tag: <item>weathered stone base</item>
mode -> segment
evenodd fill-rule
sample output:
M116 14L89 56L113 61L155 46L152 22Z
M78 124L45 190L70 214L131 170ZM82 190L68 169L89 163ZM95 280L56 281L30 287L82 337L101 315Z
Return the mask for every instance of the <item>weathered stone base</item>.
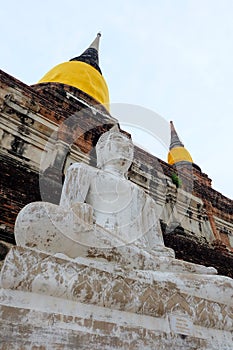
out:
M107 350L111 349L154 350L195 350L232 350L232 336L230 332L197 326L193 326L190 335L182 335L175 332L175 327L170 317L160 318L136 314L77 302L64 300L54 297L44 296L33 293L0 289L0 309L1 319L0 323L1 343L1 350L13 350L17 349L26 350L59 350L84 349Z
M0 350L25 350L29 349L52 350L61 349L126 350L130 349L171 350L232 350L233 336L233 280L226 277L185 272L158 271L133 269L100 259L81 258L73 259L59 256L53 256L27 248L15 247L7 255L0 276Z

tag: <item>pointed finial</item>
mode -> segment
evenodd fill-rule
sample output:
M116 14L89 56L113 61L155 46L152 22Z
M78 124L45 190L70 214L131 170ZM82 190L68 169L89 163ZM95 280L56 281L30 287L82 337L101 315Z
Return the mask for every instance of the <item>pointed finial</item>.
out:
M115 124L109 131L112 133L117 133L115 132L120 133L120 130L118 124Z
M90 45L81 55L71 59L70 61L79 61L84 62L91 65L92 66L96 69L102 74L101 70L99 66L99 59L98 55L99 47L99 43L101 35L101 34L102 33L98 32L96 37L94 40Z
M170 146L169 148L170 150L175 147L184 147L184 145L180 140L173 123L173 121L170 121L171 137Z
M171 140L169 149L170 149L169 153L168 154L168 163L171 165L175 164L180 163L180 164L184 162L189 163L193 163L192 157L191 156L184 146L184 145L180 140L174 126L172 121L170 121L171 135Z
M92 43L90 44L89 48L93 48L97 50L98 52L99 50L99 43L101 35L101 34L102 33L98 32L96 37Z

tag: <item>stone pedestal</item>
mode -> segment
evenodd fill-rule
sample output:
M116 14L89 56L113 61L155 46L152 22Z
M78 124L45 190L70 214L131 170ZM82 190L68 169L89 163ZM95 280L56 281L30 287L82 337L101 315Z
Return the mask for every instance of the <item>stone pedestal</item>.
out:
M164 349L232 350L233 334L233 282L230 278L209 274L190 273L184 263L183 272L172 271L172 267L159 271L126 268L123 264L96 258L84 258L70 259L64 256L54 256L27 248L15 247L9 252L1 272L0 307L1 319L0 336L2 350L27 349L92 349L96 350L101 349Z

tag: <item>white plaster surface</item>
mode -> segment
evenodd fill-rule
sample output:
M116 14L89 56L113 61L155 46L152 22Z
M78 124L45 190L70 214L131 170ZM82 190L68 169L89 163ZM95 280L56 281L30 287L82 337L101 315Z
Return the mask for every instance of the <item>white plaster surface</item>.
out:
M6 317L0 321L2 327L0 332L2 338L1 349L29 349L36 348L49 350L56 349L91 349L124 349L145 349L150 350L154 349L173 350L181 349L186 350L192 349L211 350L232 350L233 337L231 332L193 325L188 336L181 338L181 334L174 331L171 327L169 317L160 318L142 315L96 306L70 301L48 296L40 297L36 294L24 292L0 289L0 314Z
M11 249L6 258L0 276L0 330L2 350L29 349L47 350L52 349L127 349L232 350L233 316L233 280L227 277L217 276L215 269L174 259L174 251L165 247L158 223L157 207L154 200L125 178L133 157L133 144L117 131L113 130L102 136L97 145L98 169L79 163L74 164L68 169L59 206L42 202L31 203L20 212L15 227L17 247Z
M80 163L73 164L67 171L59 206L49 203L39 202L31 203L21 210L17 218L15 226L15 237L18 245L34 248L53 253L63 253L73 258L86 255L86 251L89 247L104 248L110 248L122 246L132 243L147 251L160 255L174 256L174 252L164 246L161 230L158 224L157 208L154 200L141 189L126 178L126 174L133 158L133 144L127 137L116 131L110 131L102 136L96 146L99 169Z

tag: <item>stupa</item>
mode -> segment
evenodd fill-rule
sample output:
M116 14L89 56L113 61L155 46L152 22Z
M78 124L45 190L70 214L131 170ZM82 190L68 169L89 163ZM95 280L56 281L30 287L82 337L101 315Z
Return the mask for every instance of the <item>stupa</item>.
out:
M233 280L227 277L219 276L215 268L196 264L176 259L173 249L165 247L161 231L155 200L140 187L128 180L127 173L133 159L134 144L119 128L119 122L116 121L114 127L101 135L96 145L97 159L97 167L80 162L72 164L67 171L59 204L40 201L30 203L19 212L15 226L16 247L11 248L4 262L0 275L0 310L2 318L1 345L2 349L38 349L42 350L55 349L132 349L231 350L233 338ZM81 85L75 85L79 75L82 82L82 73L76 73L87 69L91 74L95 70L93 81L102 74L98 68L97 53L98 37L84 54L67 63L42 79L41 83L50 82L64 83L80 89L100 103L108 103L107 90L101 87L103 94L99 95L96 90L88 90L90 85L85 77Z

